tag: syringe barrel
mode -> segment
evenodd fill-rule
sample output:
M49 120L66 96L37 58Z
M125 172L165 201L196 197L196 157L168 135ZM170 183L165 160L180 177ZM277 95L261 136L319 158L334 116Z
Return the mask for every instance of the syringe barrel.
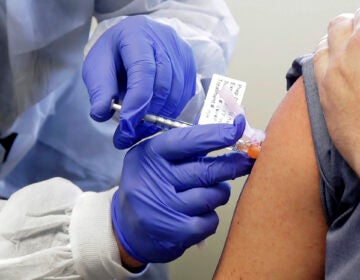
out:
M159 116L154 115L150 114L148 114L144 116L143 120L160 126L165 129L176 128L181 128L188 127L192 126L192 124L180 121L170 119ZM120 111L121 109L121 105L113 102L112 101L111 108L117 111Z

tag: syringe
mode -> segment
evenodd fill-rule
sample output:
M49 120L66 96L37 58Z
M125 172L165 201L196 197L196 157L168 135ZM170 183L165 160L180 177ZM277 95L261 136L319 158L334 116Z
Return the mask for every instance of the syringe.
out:
M162 117L160 116L150 114L146 114L143 119L143 120L160 126L161 128L166 129L177 128L181 128L193 126L193 124ZM113 99L111 106L111 108L115 110L120 112L120 111L122 107L121 105L114 102L114 100Z
M158 125L162 128L166 130L166 129L177 128L184 128L193 126L193 124L176 120L170 119L155 115L150 114L146 114L143 119L145 121ZM235 151L241 151L247 153L249 157L256 158L260 152L261 146L261 141L249 141L246 137L240 139L231 149ZM122 106L114 102L114 99L110 107L115 110L120 112ZM244 132L244 136L246 136L245 132L249 131L249 132L253 133L258 131L251 128L247 121L246 123L246 127Z

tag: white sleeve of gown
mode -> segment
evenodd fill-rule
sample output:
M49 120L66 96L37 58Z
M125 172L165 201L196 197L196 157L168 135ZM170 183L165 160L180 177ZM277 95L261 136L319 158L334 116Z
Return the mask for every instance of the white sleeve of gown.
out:
M132 274L122 267L116 242L112 230L110 210L112 195L115 189L100 193L88 192L82 192L77 186L62 178L55 178L30 185L16 192L4 204L0 211L0 279L14 280L23 279L116 279L123 279L127 277L138 277L144 272L137 274Z

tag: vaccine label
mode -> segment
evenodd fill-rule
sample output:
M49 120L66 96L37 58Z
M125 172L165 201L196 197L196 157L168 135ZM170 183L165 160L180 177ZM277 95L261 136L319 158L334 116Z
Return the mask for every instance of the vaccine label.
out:
M220 95L220 93L224 86L233 96L233 100L236 104L236 106L240 107L246 88L246 82L241 81L216 74L213 74L212 78L200 116L198 123L199 124L228 123L232 123L235 115L228 111L228 106L226 106L225 101Z

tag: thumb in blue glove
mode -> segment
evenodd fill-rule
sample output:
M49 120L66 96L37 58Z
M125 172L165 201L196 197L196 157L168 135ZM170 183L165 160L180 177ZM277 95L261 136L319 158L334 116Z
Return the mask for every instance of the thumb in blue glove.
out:
M179 37L171 27L154 21L144 16L128 16L123 21L107 30L98 40L85 59L83 67L83 79L88 90L91 104L91 117L97 121L106 121L115 113L111 108L111 99L122 100L122 110L120 114L119 125L114 135L114 145L120 149L129 147L141 139L159 131L156 126L141 121L145 114L153 114L173 118L178 116L190 98L194 95L196 88L196 72L195 63L192 51L189 45Z
M157 262L168 262L177 258L189 247L200 242L215 232L218 224L218 217L214 210L228 201L230 193L230 187L224 180L232 179L249 173L254 161L243 153L233 152L215 157L204 156L208 152L233 145L242 135L245 124L244 117L240 115L235 120L234 125L228 124L215 124L179 129L173 129L162 134L146 140L133 147L126 155L119 189L114 194L112 202L112 220L115 233L122 246L130 256L142 263Z

